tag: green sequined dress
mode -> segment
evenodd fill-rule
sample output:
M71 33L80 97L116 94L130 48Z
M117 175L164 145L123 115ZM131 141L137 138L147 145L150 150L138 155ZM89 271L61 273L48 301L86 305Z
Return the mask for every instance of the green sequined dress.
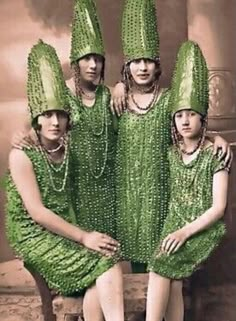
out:
M119 119L116 166L117 210L117 237L121 244L121 251L124 259L140 263L148 263L149 260L155 249L156 244L159 239L167 212L168 207L169 189L169 167L167 153L171 141L170 128L171 117L168 108L169 92L165 91L160 98L154 105L151 110L144 115L138 115L131 112L124 113Z
M192 222L212 206L212 191L213 175L218 171L224 169L225 166L213 155L212 148L209 147L200 152L197 157L188 164L184 164L175 147L172 147L169 153L171 185L171 195L169 207L169 212L163 230L161 241L169 234L182 227L189 222ZM196 234L187 240L185 244L175 253L168 255L164 253L160 253L160 245L158 245L150 264L149 269L165 277L176 279L181 279L190 276L199 266L202 262L206 260L221 240L225 233L225 226L221 219L209 228Z
M97 277L114 265L115 258L108 258L88 249L81 245L53 233L44 228L38 224L30 217L25 208L13 182L10 175L7 177L7 200L6 210L7 214L6 221L6 230L9 241L16 254L20 256L26 264L40 273L45 279L49 286L64 295L71 295L80 292L94 283ZM71 192L68 174L65 181L63 165L61 170L57 164L56 171L52 171L53 184L50 177L47 164L42 153L35 149L26 152L32 163L41 195L43 204L47 207L70 223L75 224L75 215L72 209L70 199ZM58 192L53 187L53 185L57 186ZM66 183L62 189L63 180Z
M116 237L115 228L115 176L114 167L116 147L116 134L114 130L112 115L110 111L110 93L108 88L102 85L98 85L96 92L96 97L95 104L91 107L85 107L80 99L69 93L70 104L72 112L73 127L71 133L72 148L73 158L70 166L74 191L74 201L78 223L81 227L87 230L95 230L99 232L106 233L112 237Z

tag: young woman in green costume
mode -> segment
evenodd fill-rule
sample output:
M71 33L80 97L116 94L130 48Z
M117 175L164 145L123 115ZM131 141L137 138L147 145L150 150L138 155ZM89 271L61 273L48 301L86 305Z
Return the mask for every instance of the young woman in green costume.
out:
M73 158L70 167L73 174L72 181L75 192L75 205L78 215L77 219L81 227L87 230L94 230L105 233L112 237L116 237L115 214L115 188L114 167L116 144L116 134L114 129L112 115L110 111L110 92L108 88L102 84L104 76L105 61L103 43L100 29L96 13L95 5L92 0L75 0L74 15L72 26L71 63L74 74L73 80L68 83L69 88L68 96L70 104L73 126L71 134Z
M147 299L147 321L162 321L164 317L168 321L184 321L184 310L182 292L182 280L190 276L209 256L222 239L225 233L225 226L221 219L224 213L227 201L228 169L223 162L218 160L213 153L213 144L205 137L208 102L208 72L206 63L200 49L196 43L189 41L181 46L177 59L177 63L172 84L171 102L172 106L172 129L174 145L169 150L171 193L168 215L165 222L160 241L149 265L150 274ZM172 288L175 289L175 298L172 294ZM178 294L176 288L179 288Z
M170 115L168 109L169 92L160 88L158 83L161 72L159 58L159 43L154 2L152 0L144 1L127 0L125 5L122 22L122 33L123 49L126 61L123 70L123 80L127 89L127 110L119 117L116 168L117 208L117 238L120 242L123 258L133 262L133 271L144 271L159 238L167 211L169 193L168 176L167 148L171 141L170 132Z
M37 134L39 144L29 150L12 149L9 158L10 173L7 183L7 234L11 245L17 254L23 259L26 264L40 273L50 287L65 295L72 295L80 293L92 286L96 287L98 298L106 320L124 321L122 278L122 273L117 263L118 259L115 254L118 243L105 234L81 229L76 223L76 216L72 206L71 197L74 192L70 184L69 166L70 158L70 141L66 136L70 125L66 89L60 64L55 51L52 47L41 41L32 48L28 61L28 97L33 126Z

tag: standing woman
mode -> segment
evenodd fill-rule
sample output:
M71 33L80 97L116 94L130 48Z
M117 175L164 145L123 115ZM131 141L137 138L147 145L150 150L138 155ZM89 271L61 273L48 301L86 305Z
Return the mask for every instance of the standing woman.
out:
M149 267L150 273L147 300L147 321L162 321L164 317L168 321L184 321L184 311L182 291L182 280L190 276L211 254L213 250L217 247L225 233L225 226L222 220L227 200L228 174L228 167L213 154L213 145L205 136L206 132L208 101L208 72L205 60L198 45L192 41L188 41L181 46L178 56L172 85L171 102L173 107L172 118L173 145L169 150L171 186L171 194L168 215L165 222L160 242L153 256ZM175 291L175 297L172 292L173 288L179 288L179 292Z
M169 167L167 157L168 147L171 141L170 128L170 113L168 109L169 92L159 87L159 79L161 72L159 54L159 39L157 28L155 5L153 0L127 0L124 9L122 24L122 30L123 50L126 61L123 68L123 77L127 90L127 109L119 119L116 167L117 174L116 178L117 196L117 237L120 243L124 259L132 261L133 271L144 271L158 241L167 212L169 193Z
M70 119L65 84L60 64L55 51L52 47L40 41L30 52L28 60L28 98L32 124L38 137L39 145L27 150L12 149L9 158L10 173L7 183L7 233L10 244L18 255L30 266L42 275L50 287L65 295L72 295L81 292L95 284L102 309L106 320L124 321L123 311L122 276L114 255L117 245L111 238L104 234L96 232L87 232L76 225L76 216L71 203L71 196L74 192L70 185L69 165L70 159L70 148L67 133L70 127ZM108 246L110 250L105 250Z
M72 134L72 149L74 156L70 165L72 176L72 181L74 188L74 198L78 221L81 227L87 230L94 230L105 233L112 237L116 237L115 228L115 187L114 166L116 146L116 136L113 125L112 115L110 111L110 93L108 88L102 84L104 76L105 60L103 43L95 6L93 0L75 0L74 13L72 28L71 63L74 73L73 82L69 84L71 90L68 93L70 103L73 125Z

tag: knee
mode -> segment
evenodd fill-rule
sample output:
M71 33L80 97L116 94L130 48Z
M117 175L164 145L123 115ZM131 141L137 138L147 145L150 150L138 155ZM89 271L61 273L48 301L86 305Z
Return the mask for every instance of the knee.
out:
M180 290L182 293L183 284L182 280L172 280L171 283L171 291L175 292L179 292Z

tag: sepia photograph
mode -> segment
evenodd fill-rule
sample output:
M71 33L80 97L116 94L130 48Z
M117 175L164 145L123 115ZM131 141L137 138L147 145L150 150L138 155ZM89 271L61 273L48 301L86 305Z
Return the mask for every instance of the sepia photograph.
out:
M236 0L0 0L0 191L0 321L236 321L236 197Z

